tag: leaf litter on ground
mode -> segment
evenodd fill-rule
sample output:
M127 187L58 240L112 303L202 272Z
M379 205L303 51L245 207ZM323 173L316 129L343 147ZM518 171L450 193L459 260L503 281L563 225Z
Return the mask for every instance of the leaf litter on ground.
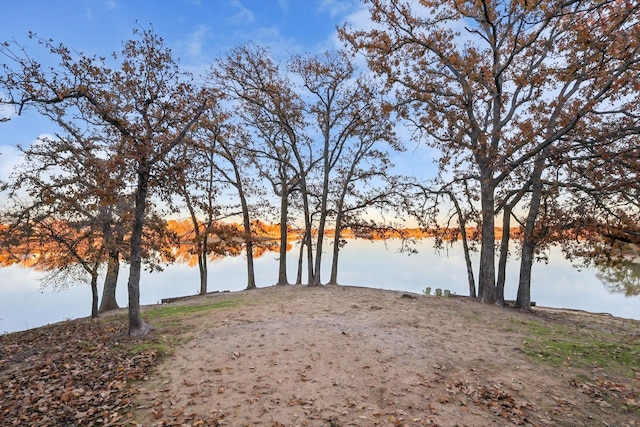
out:
M135 381L142 380L158 358L158 352L152 348L133 353L130 346L122 344L130 340L124 321L86 319L73 320L27 331L0 336L0 424L40 426L62 425L105 426L122 424L130 415L135 389L130 385Z

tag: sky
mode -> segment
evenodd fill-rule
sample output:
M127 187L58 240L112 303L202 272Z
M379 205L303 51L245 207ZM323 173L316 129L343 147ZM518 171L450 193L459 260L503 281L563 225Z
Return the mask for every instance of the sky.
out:
M0 12L0 42L15 41L26 46L34 46L27 37L30 31L41 37L49 39L86 54L107 55L121 50L123 41L133 38L134 28L153 28L172 50L182 66L197 74L231 49L245 43L250 42L269 47L276 56L285 61L293 54L316 53L327 50L340 48L336 27L347 21L357 27L365 26L369 19L368 9L361 0L22 0L3 2ZM0 179L6 179L10 171L20 158L15 144L28 146L41 135L45 135L54 128L33 110L27 110L19 117L14 115L11 120L0 124ZM415 144L408 143L409 153L398 157L395 163L418 162L423 165L432 159L420 158L427 152L415 151ZM35 60L46 62L50 57L40 50L27 51Z

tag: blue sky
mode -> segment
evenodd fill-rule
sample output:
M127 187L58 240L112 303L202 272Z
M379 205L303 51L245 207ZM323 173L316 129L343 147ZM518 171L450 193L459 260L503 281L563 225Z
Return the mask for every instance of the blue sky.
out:
M22 0L3 2L0 12L0 42L13 41L33 47L34 43L27 38L30 31L44 38L50 38L80 52L105 56L121 50L123 41L133 38L133 28L152 28L162 37L183 66L196 74L204 70L217 58L224 55L230 49L248 42L268 46L275 55L284 60L296 53L314 53L342 47L335 28L347 21L356 27L367 27L370 23L369 12L363 0ZM24 111L20 118L14 115L9 122L0 123L0 180L6 179L14 166L21 161L16 145L28 146L40 136L49 134L55 128L32 109ZM435 169L432 158L433 152L424 146L409 141L408 132L399 127L408 151L393 158L400 173L418 174L423 177L432 176ZM46 63L52 58L41 49L27 50L35 60ZM0 109L0 115L7 116L7 112Z
M137 25L145 27L151 24L158 34L162 35L183 62L189 64L206 62L225 50L250 40L271 46L275 51L313 51L334 46L336 25L365 8L359 0L49 0L22 0L3 3L0 19L0 39L5 40L15 38L22 41L31 29L44 37L50 37L82 51L100 53L119 49L121 41L130 38L132 28Z
M270 47L274 54L284 59L295 53L313 53L342 46L337 39L336 26L348 21L360 26L359 21L368 21L368 11L361 0L48 0L3 1L0 16L0 42L14 41L27 46L34 46L27 37L30 30L44 38L50 38L78 51L90 54L106 55L121 49L123 41L130 39L134 28L152 26L156 33L163 37L182 65L197 73L232 48L249 41ZM52 127L32 110L27 110L22 115L0 125L0 179L6 178L11 168L18 160L15 144L28 145L40 135L47 134ZM28 50L35 60L46 62L49 58L42 50Z

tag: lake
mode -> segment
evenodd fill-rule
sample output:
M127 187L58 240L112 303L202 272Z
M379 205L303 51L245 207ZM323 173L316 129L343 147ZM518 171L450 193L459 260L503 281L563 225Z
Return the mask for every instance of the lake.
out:
M435 253L430 239L425 239L418 245L419 253L410 256L396 252L400 245L396 240L382 241L350 240L342 252L338 280L341 284L421 293L426 287L447 289L459 295L468 295L463 253L459 245L439 254ZM46 287L41 289L41 272L18 266L0 268L0 333L24 330L63 320L89 316L91 300L90 287L86 284L74 285L60 292ZM578 270L562 257L560 249L551 249L549 264L534 264L531 297L540 306L577 309L593 312L603 312L626 318L640 319L640 296L628 297L607 292L593 269ZM198 268L175 263L159 273L143 273L141 281L141 304L154 304L165 298L197 294L199 287ZM244 256L226 258L211 262L209 268L209 291L238 291L246 288L246 262ZM270 252L255 260L257 287L271 286L277 279L277 253ZM517 288L518 262L512 262L508 271L505 299L515 299ZM125 265L120 273L117 296L120 306L126 306L128 269ZM289 281L295 280L295 247L289 262ZM327 264L322 276L327 280L329 273L329 255L325 254ZM477 273L477 253L473 262Z

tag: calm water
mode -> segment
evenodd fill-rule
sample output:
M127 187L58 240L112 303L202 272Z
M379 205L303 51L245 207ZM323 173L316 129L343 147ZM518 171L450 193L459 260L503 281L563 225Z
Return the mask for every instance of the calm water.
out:
M461 249L457 247L445 253L435 254L428 239L420 245L418 254L409 256L397 252L398 242L373 242L356 240L348 243L342 252L339 282L343 284L421 293L426 287L449 289L452 293L467 295L466 273ZM26 268L14 266L0 269L0 333L18 331L64 320L90 315L91 293L88 285L80 284L63 291L55 291L49 288L40 289L42 273ZM552 250L549 264L535 264L533 272L532 300L541 306L570 308L596 312L606 312L620 317L640 319L640 298L608 293L593 270L577 270L564 260L558 250ZM199 288L198 269L182 264L168 266L162 273L143 273L141 284L141 304L154 304L165 298L196 294ZM245 258L237 257L211 262L209 272L209 291L239 291L246 287ZM268 253L256 261L256 279L258 287L269 286L276 282L277 270L277 253ZM516 299L518 264L513 263L508 271L506 299ZM129 270L123 267L118 284L118 301L121 306L127 306L126 285ZM294 258L290 257L289 281L295 279ZM326 280L329 274L327 268L323 273ZM477 270L477 257L473 265Z

